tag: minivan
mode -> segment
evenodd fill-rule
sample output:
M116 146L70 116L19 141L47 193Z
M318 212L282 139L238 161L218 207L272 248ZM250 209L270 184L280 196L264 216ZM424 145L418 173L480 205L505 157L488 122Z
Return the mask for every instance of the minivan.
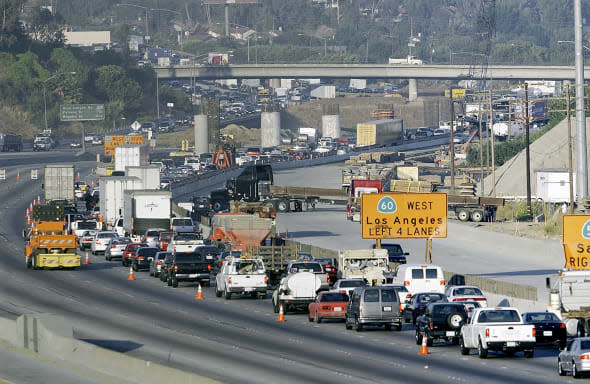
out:
M398 267L397 274L394 279L394 283L403 284L412 295L419 292L436 292L445 293L445 284L444 275L442 269L438 266L430 264L426 264L422 265L418 264L403 264Z
M345 318L345 323L346 329L351 329L354 327L359 332L363 330L364 326L384 326L386 330L390 330L393 324L397 332L402 330L401 306L396 290L392 287L376 286L378 287L358 287L354 289L347 307Z

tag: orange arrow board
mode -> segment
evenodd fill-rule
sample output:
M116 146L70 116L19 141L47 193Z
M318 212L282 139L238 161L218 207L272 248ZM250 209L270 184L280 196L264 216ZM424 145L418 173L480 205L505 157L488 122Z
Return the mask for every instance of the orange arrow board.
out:
M590 266L590 215L563 215L563 242L565 258L565 264L563 268L581 270L587 270Z
M419 238L447 238L447 193L370 193L362 195L361 210L362 239Z

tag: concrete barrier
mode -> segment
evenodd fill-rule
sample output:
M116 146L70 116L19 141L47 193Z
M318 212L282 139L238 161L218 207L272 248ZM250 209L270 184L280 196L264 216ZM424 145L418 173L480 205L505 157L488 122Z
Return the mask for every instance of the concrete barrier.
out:
M219 382L193 373L183 371L96 346L74 338L72 325L64 319L54 315L46 314L26 314L20 316L16 321L3 318L0 318L0 339L18 348L35 354L44 359L55 362L64 362L70 365L82 366L109 376L139 383L152 383L156 384L167 383L210 384Z

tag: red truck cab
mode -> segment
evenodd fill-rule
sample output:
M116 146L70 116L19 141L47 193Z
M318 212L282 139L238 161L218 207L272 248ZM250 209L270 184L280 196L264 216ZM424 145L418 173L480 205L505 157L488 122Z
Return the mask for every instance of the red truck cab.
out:
M351 184L348 192L347 215L347 219L353 221L360 221L360 215L361 211L360 207L362 194L367 193L382 193L383 185L381 180L359 180L351 180Z

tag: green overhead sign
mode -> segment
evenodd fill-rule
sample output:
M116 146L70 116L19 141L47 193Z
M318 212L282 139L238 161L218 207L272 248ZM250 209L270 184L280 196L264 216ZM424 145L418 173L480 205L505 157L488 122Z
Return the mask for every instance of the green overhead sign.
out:
M60 121L75 121L98 120L105 120L105 111L104 104L64 104L60 106Z

